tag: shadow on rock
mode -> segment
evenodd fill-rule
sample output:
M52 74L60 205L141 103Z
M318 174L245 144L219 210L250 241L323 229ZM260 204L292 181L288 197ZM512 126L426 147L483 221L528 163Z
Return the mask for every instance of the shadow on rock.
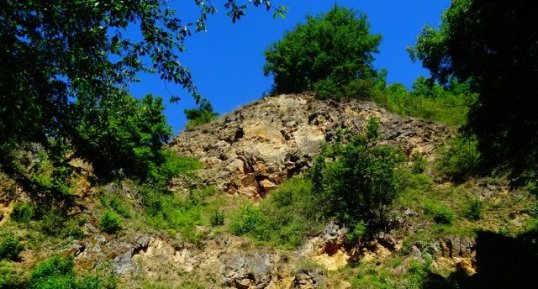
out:
M428 289L436 289L469 288L475 289L508 288L529 289L536 288L538 277L538 231L534 230L520 235L516 237L508 237L501 234L490 232L479 232L476 241L476 256L477 272L470 277L461 270L456 271L446 278L438 274L430 273L421 288Z

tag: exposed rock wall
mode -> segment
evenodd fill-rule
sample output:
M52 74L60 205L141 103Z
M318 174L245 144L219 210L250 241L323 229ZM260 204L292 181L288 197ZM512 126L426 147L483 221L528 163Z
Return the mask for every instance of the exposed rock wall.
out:
M320 151L322 144L333 140L339 129L346 129L354 133L359 133L364 129L369 118L374 117L379 120L382 134L382 142L398 146L407 154L417 151L427 155L450 133L450 129L435 123L409 118L403 118L389 112L371 102L359 101L338 102L317 100L310 94L284 95L267 97L246 106L232 113L223 116L214 122L183 132L171 142L170 146L179 153L200 158L205 164L200 177L209 184L215 185L222 191L232 194L242 194L257 200L288 177L310 166L313 159Z

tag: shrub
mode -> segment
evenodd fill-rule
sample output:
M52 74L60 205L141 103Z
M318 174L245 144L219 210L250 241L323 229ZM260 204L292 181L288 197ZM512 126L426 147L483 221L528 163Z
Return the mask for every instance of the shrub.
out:
M74 145L77 149L77 154L91 161L94 167L94 171L104 178L129 176L145 179L149 171L153 166L157 166L163 162L162 149L163 144L167 142L171 135L172 131L163 113L164 107L162 99L148 94L139 100L123 92L118 91L109 93L96 103L90 103L96 99L81 96L76 104L76 113L80 119L76 128L78 137L74 139Z
M347 235L346 237L349 242L354 243L367 232L367 226L364 221L359 221L359 222L355 224Z
M7 259L7 260L11 260L13 261L18 259L20 253L23 249L23 247L18 240L10 236L7 237L7 238L3 240L0 244L0 260Z
M68 220L64 222L61 234L65 237L72 237L76 239L82 238L84 236L84 232L82 231L82 227L86 222L85 218L79 217L73 217L68 219Z
M215 211L211 214L210 219L211 226L215 227L224 225L224 214L221 212L217 210L218 211Z
M391 111L398 114L436 121L454 126L461 126L465 124L467 120L467 115L477 96L470 91L468 84L453 81L447 86L442 86L438 84L427 84L428 80L423 77L420 77L414 82L412 90L408 90L403 84L392 84L382 89L382 94L374 99L377 103Z
M421 153L416 152L411 155L413 164L412 167L412 172L415 174L419 174L423 173L425 169L426 161L424 157Z
M64 223L65 219L63 215L59 212L56 210L52 210L49 212L44 216L43 217L41 221L41 226L44 232L50 235L56 235L61 233Z
M69 258L53 257L40 263L32 270L29 289L39 289L74 288L74 281L73 260Z
M29 284L29 289L111 289L116 288L115 280L110 278L107 280L94 276L87 276L78 280L73 269L74 265L72 258L66 258L55 256L40 262L32 271Z
M316 231L321 225L317 218L318 212L313 201L312 184L309 179L298 177L293 177L280 185L277 189L273 190L268 198L261 201L258 207L248 206L244 207L239 215L234 218L231 223L231 232L237 235L247 235L263 243L274 245L287 249L294 248L301 244L305 236Z
M438 159L436 166L438 172L442 175L458 181L469 175L477 173L479 169L481 160L481 155L477 148L477 142L475 138L458 135L458 136L451 138L440 150L440 156Z
M266 223L260 210L250 205L246 205L248 206L243 207L240 214L240 217L233 222L231 226L231 230L234 234L239 235L248 234L258 239L263 239L262 236L266 231L263 227Z
M187 122L185 127L187 131L188 130L200 125L211 122L217 118L219 114L213 111L211 107L210 107L206 109L202 108L196 109L188 109L184 110L184 112L188 121Z
M437 204L430 204L426 206L426 212L431 215L432 215L435 222L441 224L449 224L453 223L454 215L452 211L449 207L443 205Z
M11 215L11 219L12 219L17 222L26 223L27 223L31 220L34 215L34 208L31 204L25 203L16 203L13 208Z
M281 41L272 44L265 52L266 62L264 69L265 75L274 75L274 93L296 93L314 89L320 98L365 97L370 97L370 89L375 86L371 84L376 82L377 74L372 64L374 59L373 54L378 52L378 47L382 36L370 34L368 21L365 15L335 5L330 11L325 14L314 17L310 16L306 18L306 23L297 25L294 30L286 33Z
M473 199L468 203L464 213L465 213L465 217L471 220L478 220L481 218L482 202L476 199Z
M365 221L370 229L378 228L384 226L388 208L395 199L397 190L396 166L402 161L402 156L392 148L387 146L377 145L378 131L378 124L374 119L370 119L366 134L354 138L347 144L337 144L331 148L327 148L316 159L310 176L312 180L316 206L326 217L336 217L351 226L361 221Z
M120 216L113 212L108 210L103 213L103 214L100 219L99 227L101 231L112 234L115 233L121 229L121 220Z
M27 287L20 275L22 275L11 268L9 262L1 260L0 261L0 289L8 289L25 288Z
M125 218L130 218L132 214L132 208L128 201L124 199L116 194L112 193L113 194L102 194L99 198L102 205L111 209L112 209L120 215Z

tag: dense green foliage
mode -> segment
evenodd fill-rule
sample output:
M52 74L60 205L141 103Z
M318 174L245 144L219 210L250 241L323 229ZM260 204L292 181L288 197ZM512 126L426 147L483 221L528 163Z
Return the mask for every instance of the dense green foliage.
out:
M138 176L144 179L152 166L162 163L163 159L161 147L169 138L172 132L163 113L164 108L161 98L155 98L150 95L144 96L141 100L137 100L127 94L120 93L104 97L97 103L83 103L96 100L83 98L77 104L77 112L82 118L76 129L77 137L73 142L78 149L77 154L92 161L95 171L99 174L114 174L118 176Z
M73 259L56 256L43 261L34 268L31 275L28 287L30 289L109 289L116 288L115 280L103 279L93 276L87 276L83 278L76 278L76 275L73 269L74 266Z
M309 90L317 92L318 97L325 98L358 97L369 98L368 89L375 86L377 74L372 65L373 53L377 52L382 36L370 34L368 22L366 16L345 8L334 6L328 13L314 17L310 16L306 18L306 23L297 25L294 30L286 33L282 40L271 45L265 53L266 63L264 70L265 74L274 76L274 93L295 93ZM364 95L355 95L359 93Z
M10 267L9 262L1 260L0 261L0 289L13 289L24 288L24 280L22 280L21 276Z
M470 200L467 206L464 211L465 217L471 220L479 220L481 217L482 211L481 213L482 209L483 206L481 201L477 199L472 199L474 200Z
M469 81L473 90L479 94L478 100L471 110L466 131L476 135L479 149L486 164L491 167L507 166L518 179L523 171L527 177L535 178L538 167L538 118L536 112L536 93L538 89L538 35L535 27L538 27L538 19L528 7L528 1L476 0L459 0L453 2L443 16L440 30L427 26L419 37L415 48L411 50L413 57L421 61L431 72L433 78L443 83L453 76L462 82Z
M20 252L23 250L23 247L18 240L10 236L9 236L0 242L0 260L6 259L9 260L17 260L19 257Z
M276 246L287 248L294 248L300 245L306 235L313 233L322 225L318 220L319 215L314 202L312 192L312 184L310 180L305 178L295 177L283 183L276 189L271 194L268 199L262 201L258 207L248 205L242 209L241 213L232 221L231 228L232 232L237 235L248 235L259 241Z
M371 118L366 133L361 136L353 138L348 144L338 144L326 150L316 158L311 174L317 207L325 216L335 216L350 225L363 221L373 228L384 228L388 209L395 199L397 190L397 181L395 171L395 166L403 160L400 154L393 148L377 144L378 133L378 123Z
M450 125L457 126L461 126L466 123L469 110L476 98L475 94L471 92L469 86L464 83L458 83L453 78L447 86L442 86L438 84L431 85L425 77L420 77L414 82L411 91L398 83L389 85L376 95L379 97L374 98L375 101L389 110L398 114L436 121Z
M31 220L34 215L34 208L32 205L25 203L17 203L13 206L13 210L11 214L11 218L15 221L18 222L27 223Z
M433 218L433 219L436 223L445 224L450 224L453 222L454 218L454 214L450 208L446 206L441 204L431 203L426 206L426 213L430 214Z
M121 217L114 212L106 210L102 215L100 219L99 226L100 230L104 232L113 234L120 230L122 228L121 223Z
M481 155L477 147L477 142L474 138L457 135L448 140L446 144L439 148L439 156L435 164L438 173L443 176L451 178L457 181L461 181L464 177L478 173L481 165Z

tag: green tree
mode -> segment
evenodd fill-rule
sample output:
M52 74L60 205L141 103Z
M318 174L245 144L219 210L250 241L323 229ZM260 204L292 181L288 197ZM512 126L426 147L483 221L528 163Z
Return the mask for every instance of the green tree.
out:
M415 47L411 49L412 58L422 61L424 67L431 71L432 79L445 83L452 77L462 82L469 81L472 89L479 94L479 98L471 110L466 131L477 136L479 149L485 162L489 167L506 166L516 175L526 171L531 176L537 177L538 166L538 115L536 111L536 93L538 89L538 35L536 31L538 19L528 5L528 1L474 0L454 0L443 16L440 29L425 27L419 37Z
M193 22L184 22L162 0L136 0L114 1L80 0L73 1L55 0L49 1L5 0L0 7L0 161L3 165L3 170L13 174L17 171L12 165L11 152L19 143L34 142L43 144L49 152L55 152L55 165L65 161L64 157L69 150L90 160L99 167L115 170L119 168L119 159L125 157L130 169L137 167L136 171L145 165L133 164L133 159L152 157L157 140L164 141L168 129L163 126L162 116L154 114L162 107L160 100L148 98L137 104L125 94L129 84L137 80L137 73L157 73L162 79L181 85L199 102L203 100L192 80L190 71L179 61L181 52L185 50L184 42L192 33L205 30L207 17L217 11L210 1L193 0L193 6L199 9L199 17ZM244 15L247 4L273 9L269 0L232 0L225 2L224 7L234 22ZM146 107L152 112L150 118L145 119L147 127L134 131L128 131L135 125L142 125ZM138 27L141 37L128 37L126 31ZM134 106L140 109L125 121L119 118L133 111ZM276 14L282 14L283 8L273 8ZM177 101L180 97L172 96L171 101Z
M377 144L377 140L379 135L377 122L371 118L366 134L354 138L347 144L338 144L331 148L325 150L321 155L316 158L310 177L312 181L316 206L324 216L337 217L352 227L363 221L372 229L383 228L386 224L386 215L388 208L396 198L397 188L397 181L395 171L396 165L402 161L401 155L391 147Z
M371 64L374 59L373 54L378 52L378 46L382 36L370 34L368 21L366 16L349 9L339 7L335 5L328 13L314 17L310 16L306 18L306 23L297 25L294 30L286 33L282 40L271 45L265 53L266 61L264 68L265 75L272 75L274 79L274 93L295 93L309 90L318 92L318 97L351 97L350 92L346 91L350 84L361 87L374 85L368 82L377 77L377 73Z
M122 174L130 176L137 176L144 179L151 166L161 164L164 160L161 148L163 144L169 140L172 130L162 112L164 108L161 98L156 98L149 94L138 100L120 91L119 91L104 98L98 103L91 104L85 103L86 99L81 99L75 105L75 109L82 120L78 124L73 142L78 150L78 154L87 159L91 159L96 172L103 176L117 176ZM89 97L88 101L95 100Z

